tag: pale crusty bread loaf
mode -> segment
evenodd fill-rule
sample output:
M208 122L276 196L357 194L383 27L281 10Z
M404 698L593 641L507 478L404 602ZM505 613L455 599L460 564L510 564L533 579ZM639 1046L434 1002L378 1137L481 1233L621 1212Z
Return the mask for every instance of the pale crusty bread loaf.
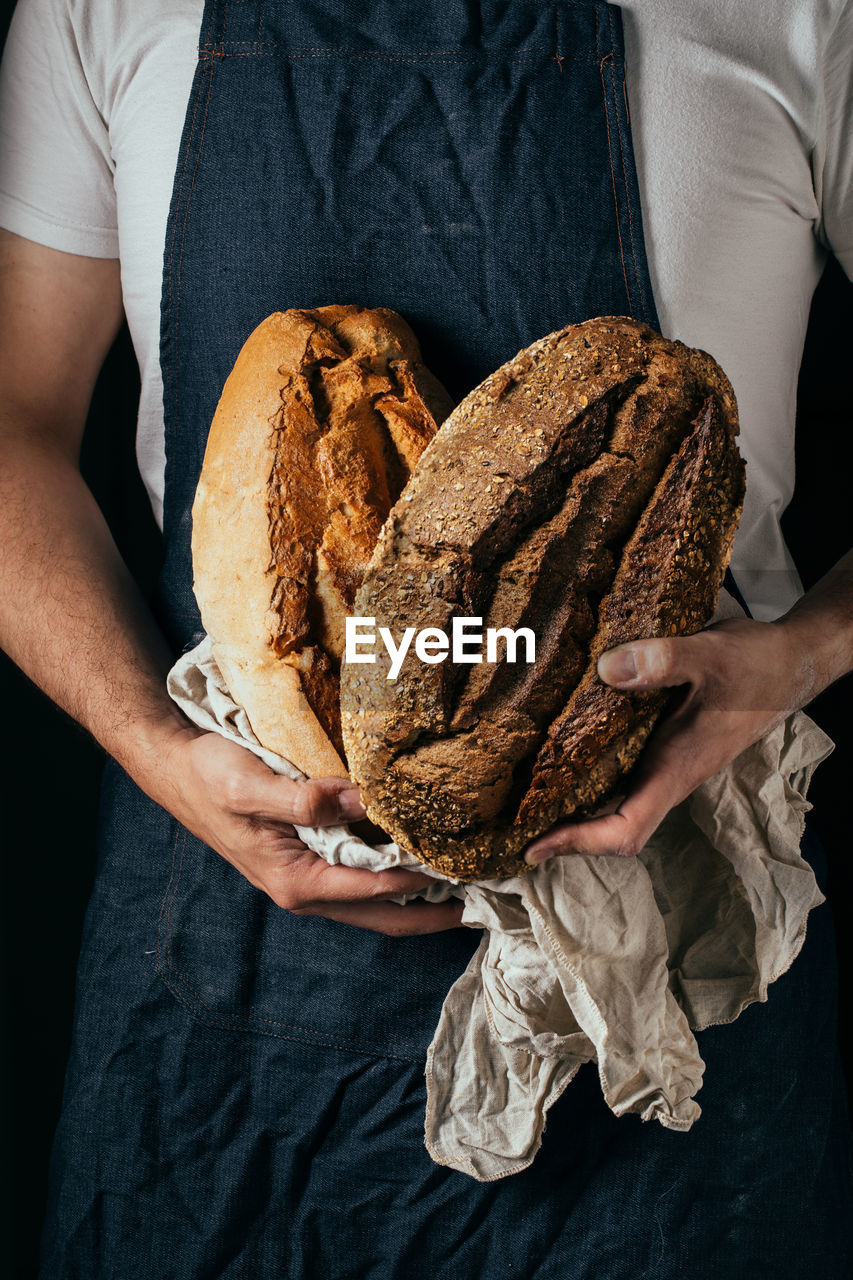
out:
M455 409L428 449L386 523L355 603L355 613L373 617L398 639L406 627L450 629L454 617L483 617L483 628L532 628L538 641L535 664L424 665L411 648L396 679L388 679L388 657L377 645L375 665L344 665L341 692L344 738L351 775L360 788L370 817L403 846L442 872L467 880L519 874L525 845L562 818L590 813L608 797L633 766L664 704L666 695L621 693L602 684L595 671L600 652L628 639L695 632L712 616L744 497L744 467L736 446L737 412L731 385L715 361L628 318L604 318L569 327L537 341L485 380Z
M343 305L271 314L247 339L227 380L212 423L193 509L194 589L216 659L233 697L244 707L258 740L312 777L347 776L341 746L338 685L344 623L385 518L429 440L452 406L445 390L421 363L419 347L407 324L394 311Z

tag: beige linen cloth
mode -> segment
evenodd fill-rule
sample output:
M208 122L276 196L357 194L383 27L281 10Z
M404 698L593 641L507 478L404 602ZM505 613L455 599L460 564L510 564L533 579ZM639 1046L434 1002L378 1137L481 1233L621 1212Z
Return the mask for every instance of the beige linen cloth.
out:
M669 814L637 858L558 856L529 874L508 880L459 885L434 874L437 883L420 895L437 901L453 894L464 899L463 924L484 930L480 946L446 997L427 1059L426 1147L434 1161L488 1182L528 1168L540 1146L548 1110L587 1060L596 1061L604 1097L616 1115L632 1111L672 1129L688 1130L701 1112L695 1100L704 1068L692 1030L731 1021L752 1001L766 1001L768 986L788 968L802 947L809 910L823 901L811 869L798 853L812 771L832 750L831 740L800 711L706 782ZM177 663L167 679L170 695L194 723L244 744L279 774L303 777L290 763L259 746L244 711L231 700L206 639ZM395 845L368 846L343 827L296 829L302 841L330 862L376 869L420 863Z

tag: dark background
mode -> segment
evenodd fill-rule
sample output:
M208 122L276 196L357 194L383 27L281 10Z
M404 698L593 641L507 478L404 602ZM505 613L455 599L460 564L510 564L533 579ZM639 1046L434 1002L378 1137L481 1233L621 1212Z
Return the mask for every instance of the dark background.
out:
M0 1186L0 1276L24 1280L35 1275L49 1148L58 1112L70 1033L76 956L83 915L93 876L93 837L102 755L86 734L59 711L0 653L0 697L7 724L1 782L3 853L0 888L3 958L2 1025L8 1032L0 1082L5 1105L0 1119L4 1185ZM807 588L853 544L853 507L843 445L852 425L848 391L853 340L853 287L831 260L815 297L801 374L797 435L797 490L782 524ZM139 376L126 330L115 344L98 383L84 443L83 470L142 589L149 590L158 567L159 539L134 462L134 428ZM846 677L807 709L837 743L836 751L816 773L810 795L831 860L830 900L839 929L842 970L841 1009L848 1023L853 956L844 910L852 892L850 824L845 800L853 770L853 677ZM0 40L12 8L0 0Z

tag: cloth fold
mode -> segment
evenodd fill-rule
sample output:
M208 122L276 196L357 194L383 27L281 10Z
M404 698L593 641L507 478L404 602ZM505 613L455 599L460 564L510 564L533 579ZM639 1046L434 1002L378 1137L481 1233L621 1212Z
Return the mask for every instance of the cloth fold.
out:
M436 880L417 896L439 901L453 895L464 899L463 925L484 930L479 949L447 995L427 1057L425 1142L432 1159L485 1182L500 1179L530 1166L540 1145L548 1111L585 1061L596 1061L605 1100L616 1115L632 1112L676 1130L688 1130L701 1112L696 1100L704 1068L692 1030L734 1020L749 1003L766 1000L769 985L791 965L803 943L809 911L823 901L811 869L799 853L812 771L832 751L832 742L804 713L798 711L672 809L637 858L557 856L523 877L461 885L424 866L395 844L369 846L345 827L295 828L303 842L329 862L376 870L414 865ZM303 776L292 764L259 745L245 712L230 697L207 638L180 659L168 676L169 694L194 723L243 744L276 772L297 779Z

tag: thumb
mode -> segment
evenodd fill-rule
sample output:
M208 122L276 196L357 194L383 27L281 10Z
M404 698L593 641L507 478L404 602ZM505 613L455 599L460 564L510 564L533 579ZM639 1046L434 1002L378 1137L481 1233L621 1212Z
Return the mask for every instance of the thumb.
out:
M700 666L698 659L696 637L668 638L640 640L618 646L602 654L597 663L598 676L605 683L619 688L640 689L662 688L693 682L699 675Z

